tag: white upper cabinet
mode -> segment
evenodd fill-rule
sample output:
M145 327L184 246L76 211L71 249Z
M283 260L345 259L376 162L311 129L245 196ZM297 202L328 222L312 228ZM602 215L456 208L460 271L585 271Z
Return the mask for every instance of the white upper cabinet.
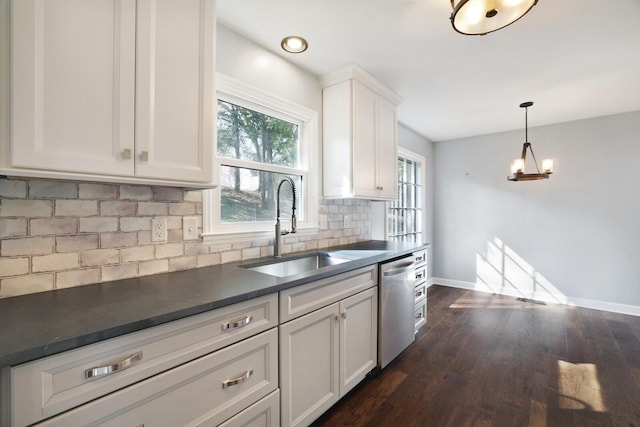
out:
M359 67L353 66L346 69L323 77L323 192L325 197L334 198L361 198L377 200L393 200L397 198L397 122L396 109L401 101L399 97Z
M19 0L4 4L0 18L10 22L4 28L11 28L10 60L5 53L0 65L11 77L11 93L2 95L3 115L9 118L10 132L0 140L3 145L0 155L0 174L119 182L202 186L212 181L212 157L215 135L215 109L214 98L215 0L107 0L93 1L71 0Z

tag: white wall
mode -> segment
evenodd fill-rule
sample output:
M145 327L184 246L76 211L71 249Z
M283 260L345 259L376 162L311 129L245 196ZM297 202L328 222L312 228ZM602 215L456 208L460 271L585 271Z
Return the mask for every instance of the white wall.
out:
M216 67L217 71L278 96L316 111L321 115L322 107L322 90L317 76L299 67L238 34L218 22L216 48Z
M637 172L640 160L640 111L541 127L529 128L529 137L538 158L553 157L556 169L549 180L525 182L506 181L512 159L519 156L524 138L522 130L435 143L435 200L434 275L457 284L473 284L478 288L504 293L520 295L640 314L640 195Z

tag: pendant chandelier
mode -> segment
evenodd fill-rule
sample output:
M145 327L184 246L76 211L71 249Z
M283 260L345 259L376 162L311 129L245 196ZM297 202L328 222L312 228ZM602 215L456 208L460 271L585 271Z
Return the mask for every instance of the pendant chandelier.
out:
M453 27L458 33L469 35L484 35L508 26L522 17L536 4L538 0L451 0L451 4L453 11L450 18Z
M552 172L553 168L553 159L544 159L542 163L542 173L540 170L530 142L528 140L528 122L527 118L528 112L528 107L532 106L534 102L525 102L520 104L520 108L525 108L525 141L523 145L521 157L517 159L515 159L511 165L511 174L506 178L511 181L526 181L533 180L548 179ZM530 151L537 173L525 173L525 166L527 151Z

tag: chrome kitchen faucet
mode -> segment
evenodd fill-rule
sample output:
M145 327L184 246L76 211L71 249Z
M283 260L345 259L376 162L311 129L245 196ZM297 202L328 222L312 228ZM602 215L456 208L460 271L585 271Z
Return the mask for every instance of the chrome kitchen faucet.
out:
M281 236L291 233L296 233L296 217L295 213L296 207L296 189L293 180L289 177L285 177L278 184L276 200L276 219L275 228L274 251L274 257L281 257ZM289 231L285 230L281 232L280 213L280 190L283 183L289 182L291 187L293 196L291 223L291 230Z

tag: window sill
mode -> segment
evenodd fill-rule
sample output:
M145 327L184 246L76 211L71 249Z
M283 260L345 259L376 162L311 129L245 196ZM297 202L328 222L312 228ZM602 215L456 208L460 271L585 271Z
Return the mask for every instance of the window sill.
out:
M250 231L226 233L210 233L202 235L203 243L208 244L225 244L242 242L264 240L274 240L274 230L270 230L268 231ZM281 237L286 238L290 238L298 236L305 236L317 234L320 229L317 227L299 227L294 235L290 234Z

